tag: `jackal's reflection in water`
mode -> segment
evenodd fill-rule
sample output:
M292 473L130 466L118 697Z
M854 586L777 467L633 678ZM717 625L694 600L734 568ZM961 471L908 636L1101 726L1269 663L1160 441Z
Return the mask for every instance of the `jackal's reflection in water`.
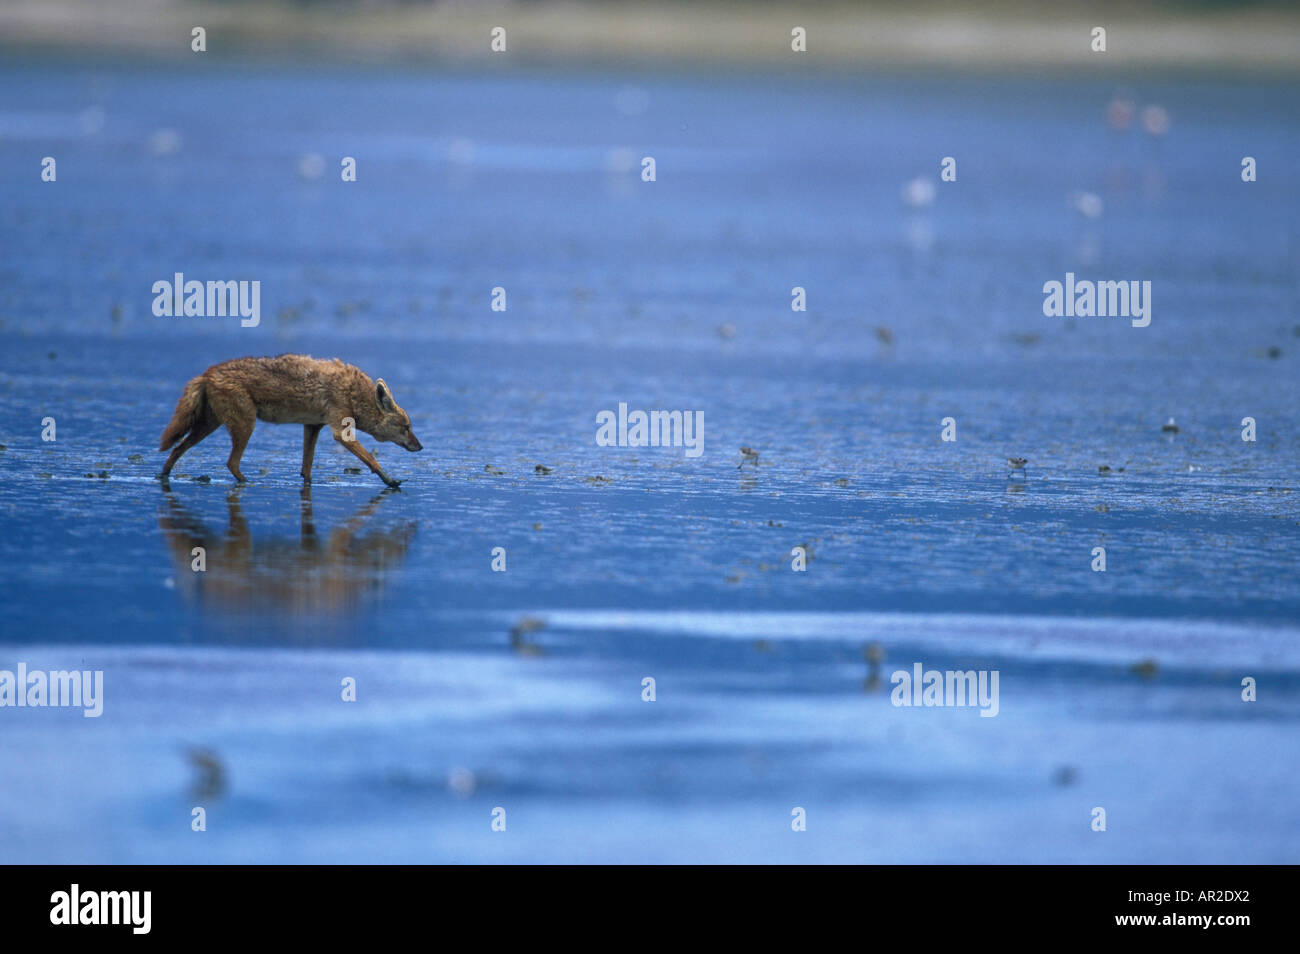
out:
M237 611L252 608L297 615L342 613L381 593L389 571L403 564L416 531L416 520L367 529L391 490L380 493L348 519L327 531L317 531L310 486L300 492L300 531L296 537L251 532L236 489L227 495L228 525L224 532L212 531L186 507L166 485L158 524L175 561L177 587L208 609ZM196 570L197 548L202 547L203 571Z

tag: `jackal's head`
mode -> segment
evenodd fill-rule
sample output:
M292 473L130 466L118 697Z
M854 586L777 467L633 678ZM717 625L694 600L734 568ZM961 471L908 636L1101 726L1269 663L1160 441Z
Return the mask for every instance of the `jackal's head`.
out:
M412 430L409 416L393 399L385 381L381 378L376 383L377 401L380 413L379 423L370 432L372 436L380 440L393 442L411 452L420 451L423 447Z

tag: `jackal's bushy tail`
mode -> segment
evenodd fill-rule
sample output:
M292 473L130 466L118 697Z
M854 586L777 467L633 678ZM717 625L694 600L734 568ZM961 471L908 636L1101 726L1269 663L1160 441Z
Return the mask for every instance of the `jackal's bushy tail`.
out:
M201 376L193 379L187 384L183 393L176 406L172 419L161 436L159 451L166 451L199 422L203 414L204 404L206 399L204 383Z

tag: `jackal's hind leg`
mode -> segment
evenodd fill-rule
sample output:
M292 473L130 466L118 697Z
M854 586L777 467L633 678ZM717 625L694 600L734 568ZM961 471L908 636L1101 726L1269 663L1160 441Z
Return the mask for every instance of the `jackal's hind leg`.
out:
M253 431L253 423L241 421L227 423L227 428L230 434L232 446L231 452L226 465L238 482L245 483L246 479L240 469L240 462L245 449Z
M190 431L188 435L172 450L161 472L162 477L168 476L182 455L219 428L220 424L213 416L207 415L200 420Z

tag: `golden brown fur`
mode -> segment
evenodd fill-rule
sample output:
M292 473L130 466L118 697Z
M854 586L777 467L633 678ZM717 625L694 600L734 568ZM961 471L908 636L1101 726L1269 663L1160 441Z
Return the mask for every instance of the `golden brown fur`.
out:
M373 380L357 367L336 360L318 360L305 355L287 354L276 357L241 358L214 365L188 383L160 440L160 452L175 446L161 473L166 477L184 453L224 424L231 436L232 450L226 465L240 483L245 480L238 466L257 419L272 423L297 423L305 427L301 476L310 484L315 444L321 428L328 425L335 439L361 460L390 487L398 486L356 439L357 430L383 441L391 441L413 452L423 448L410 428L410 416L394 402L384 379Z

